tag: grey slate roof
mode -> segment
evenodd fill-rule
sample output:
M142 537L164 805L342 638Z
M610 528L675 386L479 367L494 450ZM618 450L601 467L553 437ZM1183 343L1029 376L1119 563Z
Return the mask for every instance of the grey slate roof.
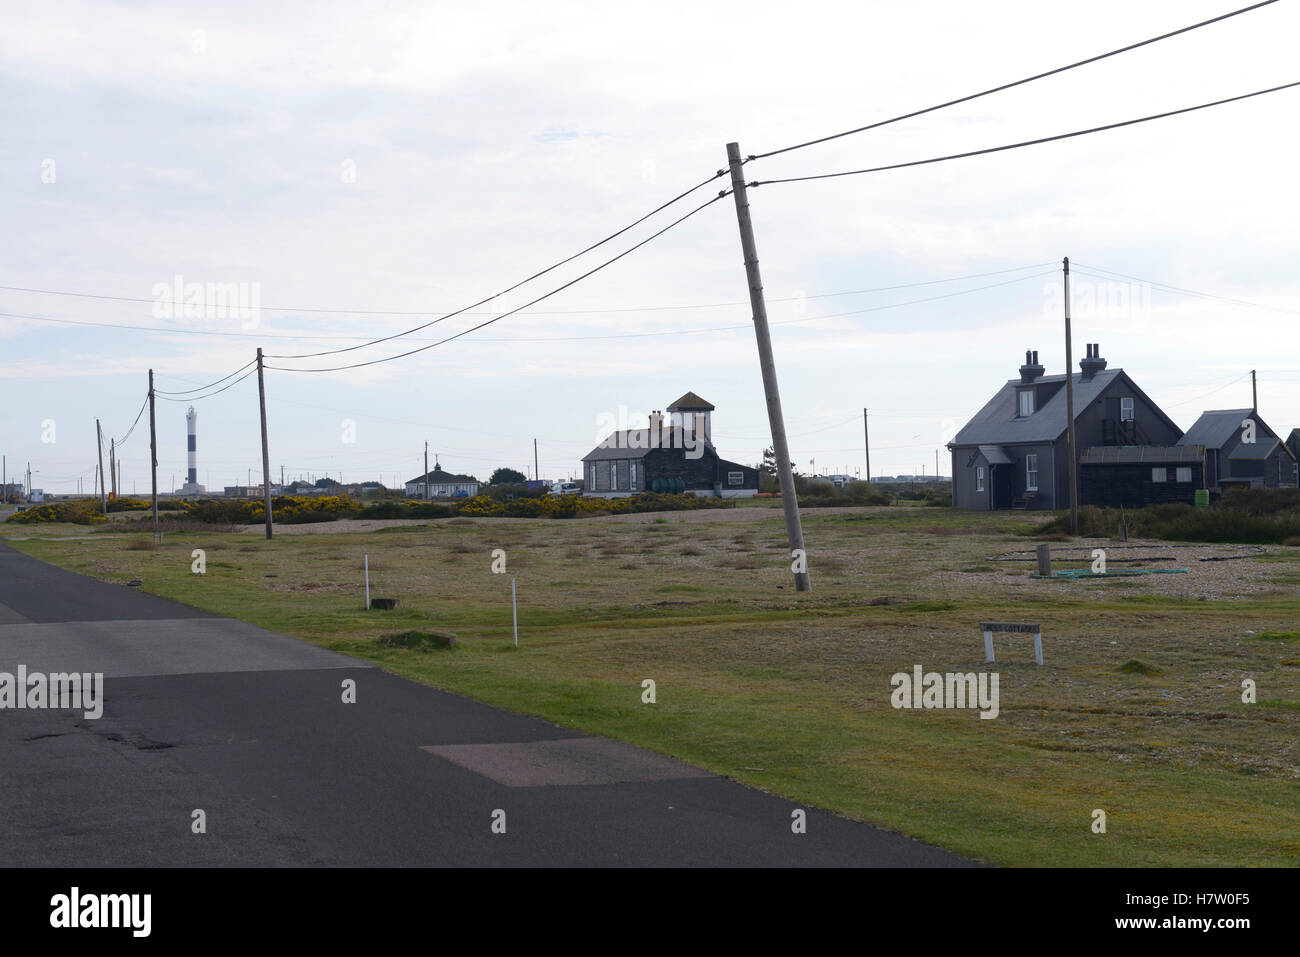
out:
M1243 442L1236 447L1228 456L1230 461L1262 461L1268 458L1281 443L1278 438L1266 436L1260 436L1255 443L1248 444Z
M448 484L481 484L473 476L452 474L437 468L428 473L429 485ZM406 484L423 484L426 476L422 475L408 481Z
M1205 411L1179 441L1179 445L1202 445L1208 448L1219 449L1242 427L1242 421L1247 417L1252 415L1252 409L1245 409Z
M990 465L1011 464L1012 460L1001 447L992 445L980 445L979 451Z
M715 411L715 406L693 392L689 391L667 407L667 411L671 412L680 411Z
M1179 445L1170 447L1148 446L1106 446L1085 448L1080 458L1080 465L1100 464L1177 463L1200 463L1205 450L1203 446Z
M611 434L589 453L582 458L583 462L594 461L636 459L643 458L650 450L650 429L622 430ZM685 444L683 436L677 434L682 431L676 427L664 427L661 432L661 437L655 448L682 448L688 451L698 448L693 437L690 446ZM716 450L708 440L701 440L706 448L716 454Z
M991 445L1055 441L1064 434L1068 426L1066 389L1062 388L1031 416L1017 419L1017 387L1023 383L1018 379L1008 380L998 392L958 433L951 442L952 446ZM1124 371L1119 368L1100 371L1090 379L1085 380L1080 373L1074 373L1074 400L1076 416ZM1062 374L1036 378L1035 384L1066 382Z

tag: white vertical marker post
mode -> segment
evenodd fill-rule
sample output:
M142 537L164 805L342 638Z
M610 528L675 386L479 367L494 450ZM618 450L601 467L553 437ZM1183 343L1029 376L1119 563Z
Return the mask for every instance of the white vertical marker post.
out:
M369 610L370 595L368 569L368 554L364 555L365 569L365 610Z
M515 579L512 576L512 609L514 636L514 646L518 648L517 608Z

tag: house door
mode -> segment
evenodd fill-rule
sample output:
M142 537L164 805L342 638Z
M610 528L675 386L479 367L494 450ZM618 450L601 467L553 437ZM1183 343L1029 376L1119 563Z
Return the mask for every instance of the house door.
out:
M1014 496L1014 473L1015 466L1010 463L993 467L991 487L992 493L992 499L991 508L996 509L1010 509Z

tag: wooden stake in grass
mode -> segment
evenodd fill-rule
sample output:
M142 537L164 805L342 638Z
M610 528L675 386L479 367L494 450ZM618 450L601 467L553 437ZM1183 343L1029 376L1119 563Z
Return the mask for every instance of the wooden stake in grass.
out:
M370 605L370 595L368 569L368 554L364 555L365 575L365 609L369 611Z
M515 580L512 576L512 610L514 634L514 647L518 648L517 606L516 597L516 587Z

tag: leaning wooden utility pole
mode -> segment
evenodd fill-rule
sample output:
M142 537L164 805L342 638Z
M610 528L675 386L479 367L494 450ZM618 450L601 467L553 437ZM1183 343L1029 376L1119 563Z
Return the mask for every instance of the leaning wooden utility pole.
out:
M99 481L100 489L102 514L107 515L104 468L103 463L102 436L102 431L98 417L96 421L99 468ZM30 492L30 482L29 484L29 494Z
M869 439L868 416L868 410L864 407L864 440L866 475L866 480L869 485L871 480L869 453Z
M737 143L730 143L726 146L747 278L763 381L788 537L797 591L809 591L811 587L797 498L784 423L764 298L740 151Z
M273 537L271 491L269 464L269 453L267 431L265 394L263 371L263 357L262 350L259 346L257 350L257 365L259 396L262 452L264 484L265 526L266 537L269 541Z
M1073 378L1071 323L1070 310L1069 260L1066 256L1063 261L1064 288L1063 292L1064 304L1066 371L1066 386L1068 431L1068 478L1070 521L1070 534L1078 534L1078 494L1077 481L1078 455L1076 445Z
M153 370L149 369L149 390L148 395L150 415L150 443L152 506L154 529L155 534L159 532L158 525L157 458L156 449L156 428L155 397L153 375Z

